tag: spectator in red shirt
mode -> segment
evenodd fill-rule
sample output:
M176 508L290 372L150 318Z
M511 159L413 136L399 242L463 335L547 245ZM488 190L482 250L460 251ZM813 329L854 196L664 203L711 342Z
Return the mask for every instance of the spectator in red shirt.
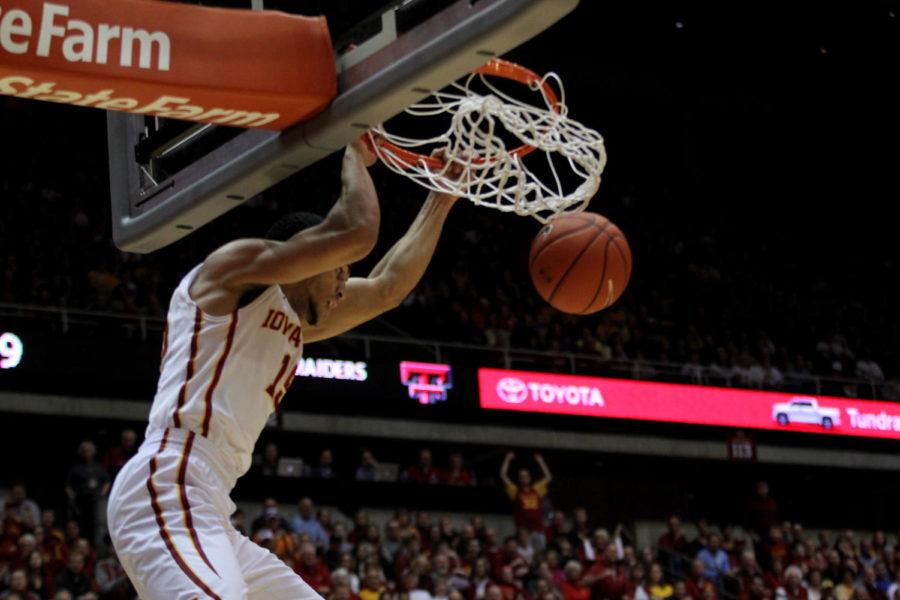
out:
M752 531L760 536L764 536L766 531L778 523L778 504L769 494L769 484L765 481L757 481L755 493L748 502L748 522Z
M119 445L109 449L104 456L103 461L103 465L109 475L110 481L113 481L118 473L124 465L137 451L137 435L135 431L131 429L126 429L121 432Z
M753 581L757 577L762 578L763 574L755 558L753 551L747 550L741 554L739 565L735 572L741 592L749 592Z
M705 567L702 561L698 559L694 559L691 564L691 573L686 582L687 590L690 596L696 600L716 599L716 587L714 583L706 578L704 574Z
M442 482L450 485L467 486L475 485L475 480L473 475L465 466L462 454L458 452L453 452L449 458L449 469L443 473Z
M545 537L548 544L556 544L558 539L569 537L570 533L571 533L567 525L565 514L561 511L556 511L551 514L550 521L545 530Z
M330 593L332 585L329 568L317 557L315 545L310 542L305 542L300 546L299 557L295 570L303 579L307 583L317 592L322 596L326 596Z
M603 555L598 557L585 579L585 583L593 583L592 596L593 600L622 600L629 588L628 573L618 558L618 550L614 544L607 543L603 551Z
M502 465L500 474L507 494L514 503L514 520L517 528L539 533L541 538L538 549L542 549L544 542L543 536L544 524L541 508L541 503L548 490L548 486L552 479L551 474L543 458L539 453L535 453L534 458L542 470L542 478L533 483L531 473L525 468L519 469L517 485L511 481L508 473L510 464L515 456L513 452L507 452Z
M418 463L405 469L401 476L401 480L416 483L436 484L440 482L440 473L434 467L432 463L432 455L428 448L420 450Z
M764 581L769 588L774 590L782 586L783 566L783 561L781 556L772 556L771 561L770 568L764 572Z
M684 572L686 565L682 564L682 556L687 553L688 541L680 518L674 515L669 518L666 531L660 537L658 541L658 549L661 562L665 564L669 572L678 573Z
M18 553L18 549L16 542L18 536L14 536L7 533L4 521L0 519L0 576L2 576L9 564L13 562L17 557Z
M565 566L564 570L565 574L565 580L559 585L563 596L563 600L590 600L591 591L589 586L585 585L582 580L583 568L579 562L571 559Z
M501 591L503 600L513 600L518 592L522 589L521 583L516 578L512 565L506 565L501 569L498 587ZM487 595L490 599L490 594Z
M787 600L807 600L807 591L803 584L803 574L800 568L796 565L792 565L785 569L784 576L784 587L783 585L784 594Z

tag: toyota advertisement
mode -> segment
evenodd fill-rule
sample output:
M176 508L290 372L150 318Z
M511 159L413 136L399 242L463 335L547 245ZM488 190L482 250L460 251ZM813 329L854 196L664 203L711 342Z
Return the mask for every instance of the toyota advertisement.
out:
M900 403L895 403L689 385L482 368L478 371L480 406L485 409L504 410L732 427L821 433L864 437L900 439Z

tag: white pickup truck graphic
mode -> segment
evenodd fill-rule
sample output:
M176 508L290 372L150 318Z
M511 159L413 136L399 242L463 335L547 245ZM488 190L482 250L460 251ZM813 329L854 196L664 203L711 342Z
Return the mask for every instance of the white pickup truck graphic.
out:
M840 425L840 408L819 407L816 397L796 397L787 403L777 403L772 406L772 418L781 425L785 426L791 423L819 424L825 429L830 429L836 425Z

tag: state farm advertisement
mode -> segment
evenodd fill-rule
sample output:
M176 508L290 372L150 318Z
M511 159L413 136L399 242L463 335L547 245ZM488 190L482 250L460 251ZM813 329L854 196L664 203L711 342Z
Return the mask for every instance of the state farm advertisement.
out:
M128 112L149 116L234 126L281 129L324 110L336 96L337 84L331 40L325 17L302 17L274 11L251 11L142 0L61 0L53 3L34 0L3 0L0 4L0 95Z
M689 385L482 368L478 370L480 405L484 409L505 410L746 428L820 433L838 435L900 439L900 403L895 403Z

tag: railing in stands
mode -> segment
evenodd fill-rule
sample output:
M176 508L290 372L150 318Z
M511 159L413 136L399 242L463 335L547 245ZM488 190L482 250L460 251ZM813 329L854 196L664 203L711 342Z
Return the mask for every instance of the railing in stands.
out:
M362 350L366 359L396 352L398 348L415 348L418 353L425 353L429 359L439 362L462 356L482 359L485 365L497 366L510 369L537 370L606 376L642 380L666 381L730 387L747 387L824 395L850 396L873 399L883 399L881 383L862 379L825 377L816 375L784 375L780 386L746 386L730 377L714 377L705 366L698 374L690 365L655 361L606 358L593 354L484 346L388 335L345 333L335 340L341 346L351 345ZM164 319L157 316L107 312L44 306L0 303L0 318L11 319L36 327L65 335L83 328L113 332L129 339L144 341L163 330Z

